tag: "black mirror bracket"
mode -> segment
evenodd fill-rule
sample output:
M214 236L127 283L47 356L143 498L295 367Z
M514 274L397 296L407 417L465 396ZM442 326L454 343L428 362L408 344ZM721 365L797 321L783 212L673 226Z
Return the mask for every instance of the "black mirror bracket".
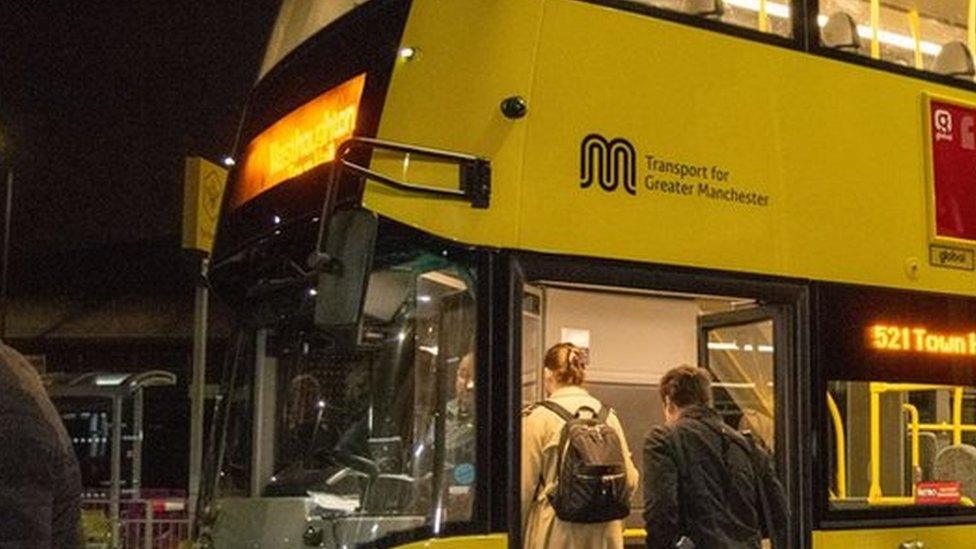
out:
M352 137L340 145L336 153L330 181L330 192L334 193L342 172L347 171L369 180L406 192L468 202L475 208L484 209L489 206L491 190L491 177L490 160L469 154L430 148L365 137ZM460 171L459 184L457 189L427 186L397 179L377 172L347 159L349 153L355 150L384 151L396 152L444 162L457 164Z
M472 207L486 210L489 206L491 191L491 169L490 162L485 159L478 158L473 160L465 162L461 164L461 188L466 194L470 198Z
M326 253L318 250L311 252L307 260L308 267L312 273L329 272L336 272L340 267L340 263L337 259Z
M491 186L491 167L489 159L469 154L423 147L378 139L354 136L342 143L338 148L334 158L323 208L316 249L320 254L326 237L325 233L326 221L331 214L342 173L348 171L360 177L406 192L468 202L473 208L486 209L490 206ZM457 164L459 168L459 185L457 189L427 186L396 179L377 172L367 167L353 162L346 157L355 149L392 151ZM309 266L313 268L313 259L319 266L321 260L313 254L309 259Z

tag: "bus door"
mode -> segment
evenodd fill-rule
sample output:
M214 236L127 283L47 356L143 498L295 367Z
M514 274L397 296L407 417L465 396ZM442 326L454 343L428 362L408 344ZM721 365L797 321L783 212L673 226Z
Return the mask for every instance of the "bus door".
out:
M786 423L776 406L777 394L788 377L789 357L789 339L786 313L778 306L765 305L745 309L712 313L698 317L698 363L712 373L714 402L716 408L729 425L740 430L748 430L763 440L770 449L776 449L776 441L785 440Z
M750 431L772 450L777 472L785 488L797 487L796 479L789 478L797 468L789 463L790 441L802 426L789 420L799 415L789 413L788 406L790 392L797 382L792 366L794 354L793 334L790 310L788 306L763 304L759 306L705 314L698 317L698 349L699 365L708 369L712 375L714 405L728 425L741 431ZM790 527L796 539L804 539L795 523Z

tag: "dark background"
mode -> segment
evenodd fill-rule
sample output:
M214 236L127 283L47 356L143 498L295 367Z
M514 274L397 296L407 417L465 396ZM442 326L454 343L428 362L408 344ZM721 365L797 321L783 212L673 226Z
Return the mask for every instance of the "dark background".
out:
M255 79L277 6L277 1L160 0L48 1L0 2L0 130L17 166L13 243L16 250L40 243L67 248L106 242L129 242L177 234L179 230L184 156L194 153L217 161L232 150L243 103Z
M11 302L6 341L26 353L45 356L47 371L78 372L162 368L177 372L178 386L147 391L146 444L144 487L183 488L186 483L192 310L196 260L180 249L184 157L196 154L217 162L232 152L242 109L256 78L279 2L275 0L92 0L86 1L0 0L0 177L15 166L10 268ZM213 327L221 305L213 299L208 379L218 380L226 333ZM76 326L122 326L118 332L87 333ZM56 319L43 330L32 332L23 328L45 322L48 316ZM3 214L2 183L0 179L0 220ZM140 309L117 304L146 303ZM166 334L151 327L169 325Z

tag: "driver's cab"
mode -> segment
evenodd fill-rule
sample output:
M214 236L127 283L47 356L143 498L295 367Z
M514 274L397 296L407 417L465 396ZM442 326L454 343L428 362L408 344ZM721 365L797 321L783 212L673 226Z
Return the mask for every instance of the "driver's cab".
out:
M381 224L362 308L362 323L354 342L333 337L315 327L309 309L315 306L317 290L313 285L290 294L302 303L292 303L288 315L266 315L264 325L241 331L234 359L236 366L224 376L225 446L216 488L219 518L215 525L215 537L223 547L296 545L352 546L423 528L441 532L446 524L470 521L475 497L475 277L471 257L464 249L447 247L385 220Z

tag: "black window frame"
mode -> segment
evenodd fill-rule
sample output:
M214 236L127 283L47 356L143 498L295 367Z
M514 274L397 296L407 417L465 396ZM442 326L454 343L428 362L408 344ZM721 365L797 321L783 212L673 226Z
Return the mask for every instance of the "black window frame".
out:
M817 23L819 12L819 0L788 0L792 16L792 37L784 37L774 34L663 8L633 3L628 0L575 0L582 2L645 15L719 33L746 39L763 44L794 50L856 65L964 90L976 92L976 80L968 81L927 71L895 64L855 53L842 51L824 46L820 42L820 29Z
M838 329L834 305L825 302L825 297L838 289L848 292L857 292L879 300L894 294L905 300L929 298L970 303L976 301L972 296L880 287L865 285L817 281L811 283L811 301L812 367L811 403L813 407L813 426L818 427L811 435L816 441L817 454L814 458L814 475L817 480L813 486L815 524L819 529L827 531L869 527L873 528L938 526L976 524L976 510L964 508L948 509L944 507L906 506L853 509L831 509L828 491L833 482L830 474L833 455L826 453L830 447L830 418L827 411L826 392L831 381L867 381L862 376L850 375L834 378L829 369L836 361L836 357L829 357L829 347L837 343L833 335L824 332ZM945 381L915 379L919 382L952 384ZM906 383L913 380L901 379Z
M765 275L751 275L726 271L671 266L661 264L522 251L511 251L509 296L510 332L508 347L510 355L509 412L520 419L521 395L521 340L522 287L528 282L544 280L694 294L754 297L759 304L771 304L784 307L791 346L787 350L788 374L776 390L777 406L784 410L784 418L789 424L782 462L792 464L780 472L786 480L793 518L790 530L795 539L801 540L798 547L810 547L815 503L811 500L813 476L813 442L809 392L802 390L814 382L810 365L810 310L809 285L805 281ZM520 474L521 420L510 427L513 434L511 453L510 523L516 526L509 531L509 546L521 547ZM633 449L635 459L641 459L640 449Z

